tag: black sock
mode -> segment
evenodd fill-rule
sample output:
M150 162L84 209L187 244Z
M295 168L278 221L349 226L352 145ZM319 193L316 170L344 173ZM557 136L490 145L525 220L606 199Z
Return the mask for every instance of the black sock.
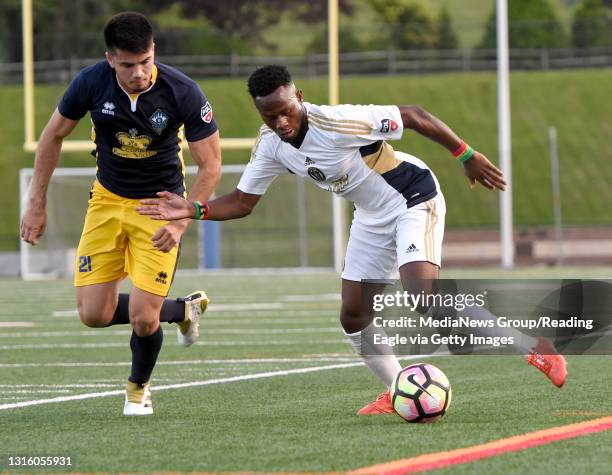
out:
M132 352L132 359L131 374L128 379L132 382L141 385L149 381L160 351L162 346L163 338L163 332L160 325L156 332L151 335L143 337L138 336L134 331L131 335L130 345Z
M113 317L111 321L106 327L122 324L129 324L129 294L119 294L118 299L118 303Z
M175 323L184 321L185 317L185 302L172 299L165 299L160 312L160 321L162 322ZM119 294L117 306L112 321L106 326L110 326L130 323L129 316L129 294Z
M163 304L160 313L160 322L176 323L181 322L185 320L185 301L178 301L174 299L166 299Z

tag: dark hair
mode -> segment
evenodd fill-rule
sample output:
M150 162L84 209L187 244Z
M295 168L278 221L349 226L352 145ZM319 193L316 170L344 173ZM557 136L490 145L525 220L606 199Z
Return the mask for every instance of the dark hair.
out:
M281 65L268 65L256 69L251 75L248 80L248 88L250 95L254 98L261 96L266 96L272 93L280 86L286 86L292 83L292 79L290 74L286 67Z
M108 52L118 49L133 53L143 53L149 50L153 41L153 29L151 24L145 16L137 12L122 12L115 15L109 19L104 29L104 38Z

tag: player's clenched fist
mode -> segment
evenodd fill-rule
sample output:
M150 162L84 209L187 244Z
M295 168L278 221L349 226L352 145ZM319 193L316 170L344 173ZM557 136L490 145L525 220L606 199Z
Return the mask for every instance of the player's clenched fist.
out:
M44 233L46 226L46 211L43 207L33 208L29 207L22 218L20 226L20 233L21 239L35 246Z
M142 215L146 215L155 220L175 220L194 217L195 213L195 209L193 204L182 197L176 194L167 191L157 192L158 198L144 199L139 201L141 205L134 208Z
M173 222L159 228L152 237L152 242L155 248L163 252L170 252L175 247L179 245L182 236L187 226L184 222L178 221L177 222Z

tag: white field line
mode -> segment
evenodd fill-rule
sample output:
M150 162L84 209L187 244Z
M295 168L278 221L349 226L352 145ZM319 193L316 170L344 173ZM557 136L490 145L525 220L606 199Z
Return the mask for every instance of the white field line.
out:
M213 293L211 297L213 304L222 303L259 303L267 301L286 302L300 302L323 301L327 302L340 300L342 294L338 293L304 294L259 294L261 293L250 294L244 293L228 295L229 294L218 295Z
M79 317L78 312L75 308L70 310L65 310L53 311L51 315L54 317Z
M237 294L211 294L213 304L230 303L228 304L241 303L284 302L290 301L295 302L325 301L327 302L334 301L340 298L340 293L304 294L281 294L269 293L265 294L259 293L241 293ZM68 306L74 305L75 298L73 292L69 292L67 295L56 298L50 295L43 300L50 305L55 306L63 305ZM0 304L0 309L11 307L16 307L23 306L23 299L18 296L12 295L8 295Z
M37 338L60 337L78 337L119 336L129 336L133 332L130 330L92 330L90 331L85 330L81 331L45 332L24 332L0 333L0 338ZM307 328L294 328L286 329L282 328L260 329L208 329L205 331L206 335L219 334L217 335L232 334L292 334L315 333L341 333L339 325L333 327Z
M302 374L335 369L354 367L362 365L362 361L361 362L349 363L287 370L257 373L249 375L245 375L184 383L173 384L155 387L154 392L175 389L213 385L275 377L280 376L286 376L294 374ZM83 394L18 402L14 403L0 404L0 410L14 409L38 405L105 397L121 395L124 394L124 390L109 391Z
M263 309L243 308L245 309L232 311L232 316L243 317L252 317L256 318L260 315L265 316L273 316L274 314L278 314L279 318L304 316L319 315L337 315L339 311L337 308L319 309L295 309L277 308ZM78 312L75 310L63 310L52 312L51 316L54 318L78 318ZM223 319L228 318L225 316L215 316L217 315L207 313L207 319ZM215 308L211 305L209 312L216 312Z
M243 315L249 319L236 319L234 314L231 318L225 317L209 317L203 318L202 325L206 325L206 328L221 328L229 326L242 326L247 327L265 325L300 325L303 323L317 323L321 325L328 323L338 324L338 315L334 312L326 315L317 316L311 315L304 315L304 319L292 318L285 318L280 316L267 318L250 315ZM74 328L73 324L78 324L79 320L73 321L65 320L59 321L55 318L51 319L44 319L36 320L36 325L43 327L51 326L54 328ZM89 332L85 326L78 326L82 328ZM4 333L0 329L0 339ZM167 329L172 327L163 327Z
M309 309L303 308L297 308L277 310L261 310L239 311L232 312L232 317L236 316L241 317L251 317L258 318L267 317L274 318L297 317L315 315L339 315L339 308L335 307L331 307L323 308L321 307ZM228 315L219 315L214 312L212 313L206 312L206 319L227 319Z
M365 363L357 362L329 365L258 373L247 375L243 375L225 378L220 378L159 386L155 387L154 392L169 390L213 385L269 378L299 374L303 374L361 366ZM0 404L0 410L14 409L38 405L97 398L121 395L124 394L124 390L115 390L113 391L99 392L67 396L18 402L14 403ZM425 355L410 355L400 359L421 359ZM432 358L429 354L428 358Z
M11 345L0 345L0 350L6 350L10 351L21 350L44 349L86 349L127 347L127 342L114 342L110 343L89 343L79 344L75 343L57 344L33 344ZM275 346L294 345L299 342L293 340L277 340L273 341L238 341L196 342L193 346L213 347L236 346ZM346 343L346 339L332 339L330 340L323 340L301 341L298 343L309 345ZM167 343L166 345L172 347L179 347L178 343Z
M99 388L125 388L125 378L123 377L115 378L104 380L93 379L95 380L83 379L82 380L76 379L77 383L62 385L56 385L62 387L70 387L74 386L76 388L84 387ZM166 384L183 382L184 378L172 374L173 377L166 378L155 376L154 378L155 384L160 384L164 383ZM213 368L210 372L210 374L216 374L216 368Z
M155 366L181 366L204 365L234 365L257 364L284 363L311 362L343 362L358 361L356 357L349 356L341 357L283 358L274 358L215 360L200 360L158 361ZM107 367L130 366L132 362L64 362L42 363L6 363L0 364L0 368L20 368L59 367Z
M17 321L0 321L0 328L27 328L35 326L35 322Z
M63 393L61 394L71 393L72 391L68 389L48 389L46 390L3 390L1 394L52 394Z
M281 301L288 302L310 302L333 301L341 301L341 293L330 293L328 294L311 294L289 295L282 296L278 299Z
M10 385L6 384L0 385L0 388L46 388L57 389L80 388L91 388L116 387L121 385L118 381L113 384L93 384L89 383L85 384L68 384L64 385L56 384L20 384Z
M280 302L265 302L261 303L230 304L211 304L209 307L209 311L213 312L236 311L261 310L282 310L288 307L288 304ZM68 310L61 310L52 312L52 317L78 317L78 311L75 309L70 309Z

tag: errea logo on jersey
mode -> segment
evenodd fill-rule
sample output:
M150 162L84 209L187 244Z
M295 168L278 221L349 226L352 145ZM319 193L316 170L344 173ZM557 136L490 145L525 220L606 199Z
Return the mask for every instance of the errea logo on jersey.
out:
M112 115L114 116L115 115L114 111L115 107L114 103L108 101L103 104L103 107L101 111L103 114Z

